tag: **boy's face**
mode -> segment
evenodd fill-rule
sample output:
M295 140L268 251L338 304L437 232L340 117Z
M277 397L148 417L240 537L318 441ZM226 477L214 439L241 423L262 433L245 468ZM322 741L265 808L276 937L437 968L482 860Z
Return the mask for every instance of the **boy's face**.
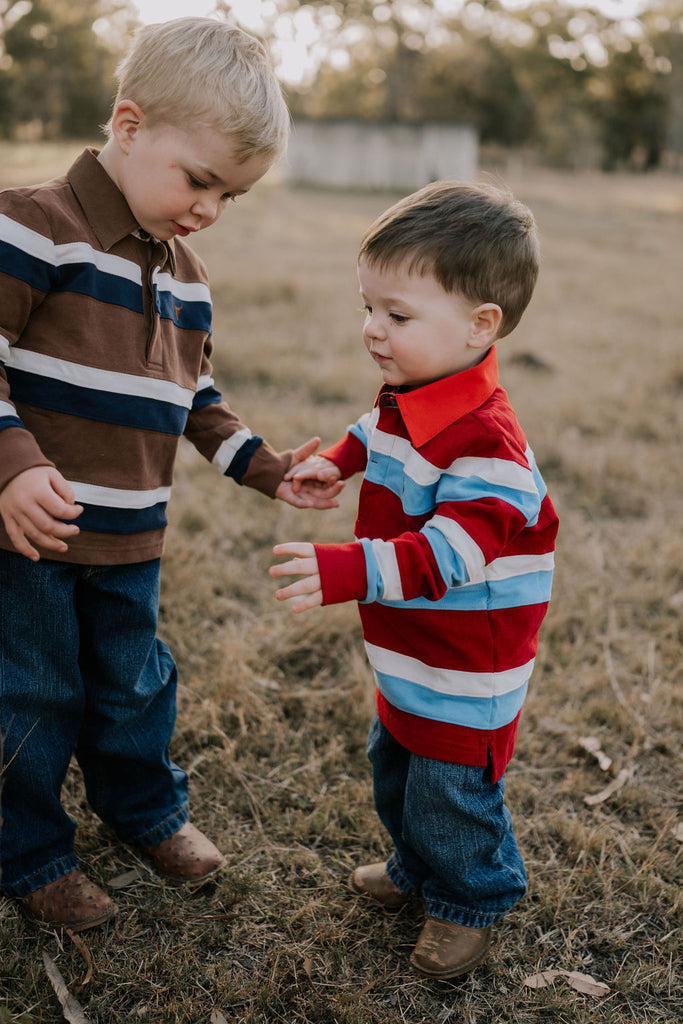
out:
M185 236L208 227L216 221L223 211L228 201L246 193L269 168L272 158L259 154L239 164L234 155L234 142L228 137L206 127L187 132L162 124L149 129L143 123L124 137L124 146L117 170L116 181L140 226L159 239L168 240L177 235Z
M361 260L358 267L361 295L366 311L363 333L364 344L380 368L385 383L393 386L426 384L466 369L479 362L494 339L498 319L489 338L491 323L481 323L480 310L487 318L490 304L478 305L458 295L445 292L432 276L425 277L399 270L378 270ZM489 332L482 336L482 328Z

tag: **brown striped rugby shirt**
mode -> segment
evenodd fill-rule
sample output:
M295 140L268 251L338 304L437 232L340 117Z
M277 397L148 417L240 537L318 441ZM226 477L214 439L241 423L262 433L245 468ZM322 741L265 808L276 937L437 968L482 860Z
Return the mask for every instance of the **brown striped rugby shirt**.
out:
M38 465L55 465L71 485L84 510L78 520L80 530L64 556L46 552L47 557L82 564L120 564L157 558L162 552L173 469L180 436L184 435L221 473L272 497L290 463L290 452L278 453L240 421L225 403L212 378L211 300L205 266L180 238L167 243L142 236L124 197L97 159L97 150L84 150L65 176L37 186L9 189L0 194L0 490L20 472ZM0 520L0 548L13 549Z

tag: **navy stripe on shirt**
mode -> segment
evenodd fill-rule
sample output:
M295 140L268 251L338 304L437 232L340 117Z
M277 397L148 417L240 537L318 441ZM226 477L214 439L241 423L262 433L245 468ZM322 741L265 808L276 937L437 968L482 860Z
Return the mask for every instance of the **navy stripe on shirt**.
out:
M124 307L138 313L143 311L141 286L123 277L107 273L88 263L71 263L55 266L29 254L7 243L0 242L0 270L26 283L41 292L72 292L89 296L99 301Z
M187 423L188 411L185 407L151 398L113 393L87 388L14 368L6 367L13 400L35 407L96 421L181 436Z
M167 502L162 502L140 509L116 508L89 504L81 502L83 509L76 522L81 531L124 535L129 535L162 529L167 525L167 518L166 514Z

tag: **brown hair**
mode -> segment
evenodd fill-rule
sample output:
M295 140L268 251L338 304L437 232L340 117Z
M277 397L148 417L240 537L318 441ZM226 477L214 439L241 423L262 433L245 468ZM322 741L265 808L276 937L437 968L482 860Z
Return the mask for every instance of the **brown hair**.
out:
M508 191L491 185L446 181L439 181L426 186L395 204L376 219L361 240L358 259L381 269L403 269L421 276L433 276L445 291L459 294L475 302L492 302L500 306L503 314L498 336L509 334L518 323L533 293L539 270L540 247L533 213Z

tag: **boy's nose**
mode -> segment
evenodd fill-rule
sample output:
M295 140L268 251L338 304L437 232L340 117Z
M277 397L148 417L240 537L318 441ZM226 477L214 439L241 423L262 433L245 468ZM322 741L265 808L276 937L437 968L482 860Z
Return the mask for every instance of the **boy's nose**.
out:
M368 316L364 326L364 333L367 339L382 339L386 337L386 332L378 318L370 316Z
M221 211L221 206L220 201L209 196L204 196L194 202L191 209L191 213L195 216L200 217L203 226L213 222L217 219Z

